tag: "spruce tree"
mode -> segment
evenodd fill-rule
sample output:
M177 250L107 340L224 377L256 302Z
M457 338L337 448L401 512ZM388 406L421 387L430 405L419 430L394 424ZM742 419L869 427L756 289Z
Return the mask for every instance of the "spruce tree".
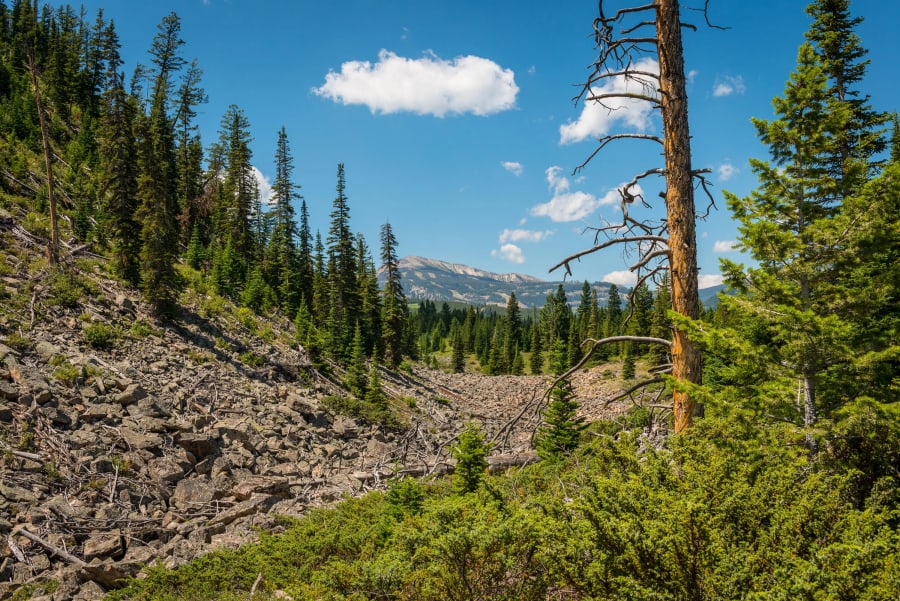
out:
M468 494L478 490L488 467L487 456L490 451L490 445L485 442L483 433L477 425L469 423L459 435L457 444L452 447L452 453L456 463L453 479L454 490L460 494Z
M535 320L532 330L531 353L529 366L531 375L539 375L543 373L543 366L544 360L541 341L540 324Z
M382 329L383 345L385 349L385 359L390 368L396 368L400 363L404 350L404 332L409 316L409 310L406 297L402 286L397 253L397 241L390 223L385 223L381 229L381 267L385 277L384 287L382 291Z
M359 317L359 299L357 285L355 241L349 225L350 216L348 199L346 195L346 184L343 164L338 165L336 190L327 242L327 273L329 293L329 303L328 334L333 353L339 358L345 356L350 340L350 324L355 323Z
M346 384L351 393L359 399L364 399L368 381L367 374L364 341L361 328L358 323L355 328L352 343L352 351L347 368L347 373Z
M651 320L650 335L654 337L665 339L671 339L672 324L668 314L671 309L671 302L669 278L667 272L661 279L657 287L653 305L653 312ZM649 359L653 367L668 362L668 353L665 346L655 344L649 346Z
M453 373L463 373L465 370L465 352L464 343L460 327L456 324L454 324L455 327L451 329L451 344L452 348L451 369Z
M180 19L173 13L163 19L151 48L155 72L149 115L140 118L136 129L140 132L137 155L139 164L138 193L141 203L138 213L142 225L141 270L141 285L144 296L157 313L166 313L171 309L179 291L179 282L174 266L178 245L177 171L173 125L168 113L171 78L185 62L177 53L183 42L180 38Z
M579 406L569 379L559 379L550 391L550 401L543 415L543 422L536 435L536 451L543 460L557 461L578 447L581 433L586 427L585 419L577 415ZM568 359L565 345L560 338L555 345L552 360L552 369L554 374L558 376L564 373L568 368Z
M369 373L369 377L366 388L365 395L365 400L369 405L383 413L388 411L388 406L387 397L383 391L377 362L373 361Z
M504 334L503 363L509 368L512 366L513 360L518 353L521 343L521 331L522 329L520 308L514 291L510 294L507 304L505 318L503 322Z
M300 298L303 293L303 274L296 242L298 231L292 202L299 197L298 186L292 181L293 163L285 127L279 130L275 157L276 175L273 184L273 203L272 212L274 222L267 249L267 278L277 295L279 306L290 316L297 311Z
M853 193L866 181L877 173L883 163L878 157L887 144L881 129L891 116L872 109L868 95L862 95L857 86L863 80L869 60L864 60L867 52L855 30L862 22L862 17L853 17L849 10L850 0L816 0L807 6L806 12L814 19L806 35L807 40L811 43L828 81L825 100L828 112L845 114L845 122L839 130L833 131L822 158L830 177L839 183L834 192L842 199Z
M830 236L832 218L840 213L846 182L833 168L834 143L850 125L849 107L831 102L826 69L809 43L800 47L797 70L791 75L783 96L774 100L776 120L753 120L762 141L768 145L773 163L755 160L751 163L760 183L759 189L744 199L728 194L728 205L740 223L741 242L759 266L745 270L729 261L722 264L733 285L745 295L737 302L725 301L766 332L769 373L759 377L782 384L778 390L771 386L767 395L773 411L791 416L798 405L811 453L818 447L813 431L820 414L819 388L830 365L839 360L846 345L847 327L833 312L832 284L838 276L834 269L842 244Z
M106 76L109 86L103 95L103 109L99 134L102 181L101 207L103 215L102 221L112 248L114 265L117 273L132 284L138 284L140 279L140 264L141 228L135 217L138 207L138 178L134 129L138 109L136 99L129 97L124 88L123 76L119 73L122 63L119 53L119 42L114 28L110 24L105 33L106 52L108 57L108 70Z

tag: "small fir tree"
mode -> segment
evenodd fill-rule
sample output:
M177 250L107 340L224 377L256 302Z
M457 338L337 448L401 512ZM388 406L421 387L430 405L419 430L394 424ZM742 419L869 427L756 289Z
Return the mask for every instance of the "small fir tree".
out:
M468 423L458 438L458 444L451 449L456 465L453 482L455 491L460 494L465 494L474 492L479 488L488 466L487 457L490 451L490 445L485 442L483 433L476 424Z
M568 379L559 379L550 391L550 401L544 413L543 424L537 435L536 448L538 454L543 460L555 461L570 453L578 446L581 432L586 428L584 418L577 415L579 406L572 386ZM558 339L553 358L553 370L556 375L565 374L567 361L565 345Z

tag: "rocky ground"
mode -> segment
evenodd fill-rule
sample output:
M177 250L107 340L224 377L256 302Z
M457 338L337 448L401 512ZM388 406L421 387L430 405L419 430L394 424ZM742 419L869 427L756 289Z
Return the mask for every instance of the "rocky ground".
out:
M219 547L254 541L258 529L278 530L276 515L298 515L308 508L376 488L400 472L416 475L442 474L452 468L448 449L465 422L477 420L495 445L491 464L497 469L532 460L530 438L550 379L543 377L491 377L475 374L452 375L424 368L382 374L383 383L404 426L393 431L325 410L324 398L342 392L335 377L328 378L313 368L303 350L291 343L289 324L257 318L198 295L189 298L177 319L165 324L153 319L137 296L106 276L101 264L82 261L67 264L83 287L79 298L60 298L72 282L60 284L49 271L28 266L34 252L25 247L2 255L0 294L0 376L0 600L31 583L54 580L59 586L51 593L39 588L45 599L97 599L119 579L158 559L172 566ZM622 408L605 406L619 386L611 371L597 368L579 373L574 381L586 415L592 419ZM105 344L95 339L105 331L112 334ZM23 244L5 233L4 244Z

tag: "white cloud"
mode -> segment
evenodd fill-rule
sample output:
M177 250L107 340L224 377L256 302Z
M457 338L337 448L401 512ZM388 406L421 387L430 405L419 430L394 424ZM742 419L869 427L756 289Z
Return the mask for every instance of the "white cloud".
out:
M504 229L499 236L499 243L502 244L509 242L525 241L530 242L539 242L553 234L553 230L545 230L541 231L521 229Z
M252 169L254 177L257 183L261 206L269 206L274 201L273 196L273 190L269 178L262 173L259 169L254 166Z
M715 241L713 247L713 251L717 253L725 253L733 251L735 248L736 242L731 240L722 240L718 241Z
M495 257L499 257L507 261L518 264L524 263L525 259L521 249L514 244L508 243L501 246L499 250L492 250L491 255Z
M547 217L556 222L568 222L577 221L588 216L601 206L608 205L613 205L619 202L621 198L617 189L610 190L603 196L599 198L589 193L581 191L570 191L570 182L568 178L562 175L563 171L560 166L551 166L546 171L546 176L549 187L553 194L553 198L549 201L535 206L530 211L532 215ZM631 186L631 192L641 194L640 186Z
M698 275L698 288L703 289L708 288L722 284L724 280L722 275L716 274L712 274L708 275Z
M629 126L634 130L641 132L650 129L653 107L650 102L624 98L609 98L602 101L585 101L581 114L576 121L570 121L560 127L560 144L568 144L582 141L590 137L607 135L617 121ZM591 89L591 95L622 93L626 92L648 94L641 82L634 79L627 80L623 75L606 79L604 85ZM658 64L654 59L646 58L635 63L634 69L649 72L658 73ZM655 95L657 91L653 90L648 95Z
M695 69L691 69L686 75L687 83L692 84L693 84L699 72Z
M718 167L718 176L720 181L727 181L740 172L738 168L731 164L726 162L722 164Z
M602 277L602 281L620 286L632 287L636 283L637 277L635 273L626 270L624 271L614 271L607 274Z
M347 105L365 105L374 113L386 114L404 112L442 117L448 114L472 113L476 115L486 115L514 108L518 90L513 70L502 68L491 60L471 55L445 60L431 54L417 60L401 57L392 52L382 49L376 64L366 61L351 61L343 63L340 74L331 70L326 76L324 85L312 90L316 94Z
M505 161L501 163L503 168L517 176L522 175L523 171L523 166L521 163L513 161Z
M742 76L724 76L718 77L713 88L713 96L718 97L727 96L735 94L743 94L745 90L745 86Z

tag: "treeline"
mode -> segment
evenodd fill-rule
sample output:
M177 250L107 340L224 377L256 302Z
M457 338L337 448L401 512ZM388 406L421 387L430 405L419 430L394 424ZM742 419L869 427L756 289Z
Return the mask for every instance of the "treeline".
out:
M200 272L218 293L262 313L277 309L296 321L299 340L311 350L339 361L348 361L361 343L365 354L396 366L403 356L416 355L408 328L408 309L397 271L397 241L389 223L381 227L380 263L388 282L380 289L375 261L365 239L351 230L344 166L338 164L336 191L328 233L312 232L307 204L293 178L294 166L286 130L280 130L274 152L275 177L271 202L262 205L253 163L249 118L232 104L222 118L218 140L204 147L195 119L198 106L207 101L199 64L184 57L180 20L174 12L162 19L148 52L151 64L138 66L129 79L125 77L116 28L100 9L94 19L68 5L54 8L32 0L15 0L11 8L0 0L0 190L30 199L29 228L54 240L56 224L47 225L42 216L57 207L75 241L110 256L115 274L138 288L161 316L172 312L184 282L182 264Z
M589 341L620 335L649 336L667 339L671 338L671 324L667 312L671 308L669 279L662 277L654 292L643 282L624 298L615 284L610 284L605 303L600 305L598 289L584 281L578 303L572 303L561 284L547 299L543 307L526 312L522 310L514 291L510 294L505 310L468 307L452 309L445 301L439 311L434 301L423 301L413 315L413 327L419 352L426 361L437 363L434 353L450 353L449 368L456 373L464 371L469 360L475 361L479 370L490 375L505 374L517 375L547 373L551 355L562 352L564 367L573 367L583 358L589 347ZM587 365L623 358L623 377L634 377L635 361L643 357L654 366L665 367L669 360L666 347L626 342L600 346L591 356Z

